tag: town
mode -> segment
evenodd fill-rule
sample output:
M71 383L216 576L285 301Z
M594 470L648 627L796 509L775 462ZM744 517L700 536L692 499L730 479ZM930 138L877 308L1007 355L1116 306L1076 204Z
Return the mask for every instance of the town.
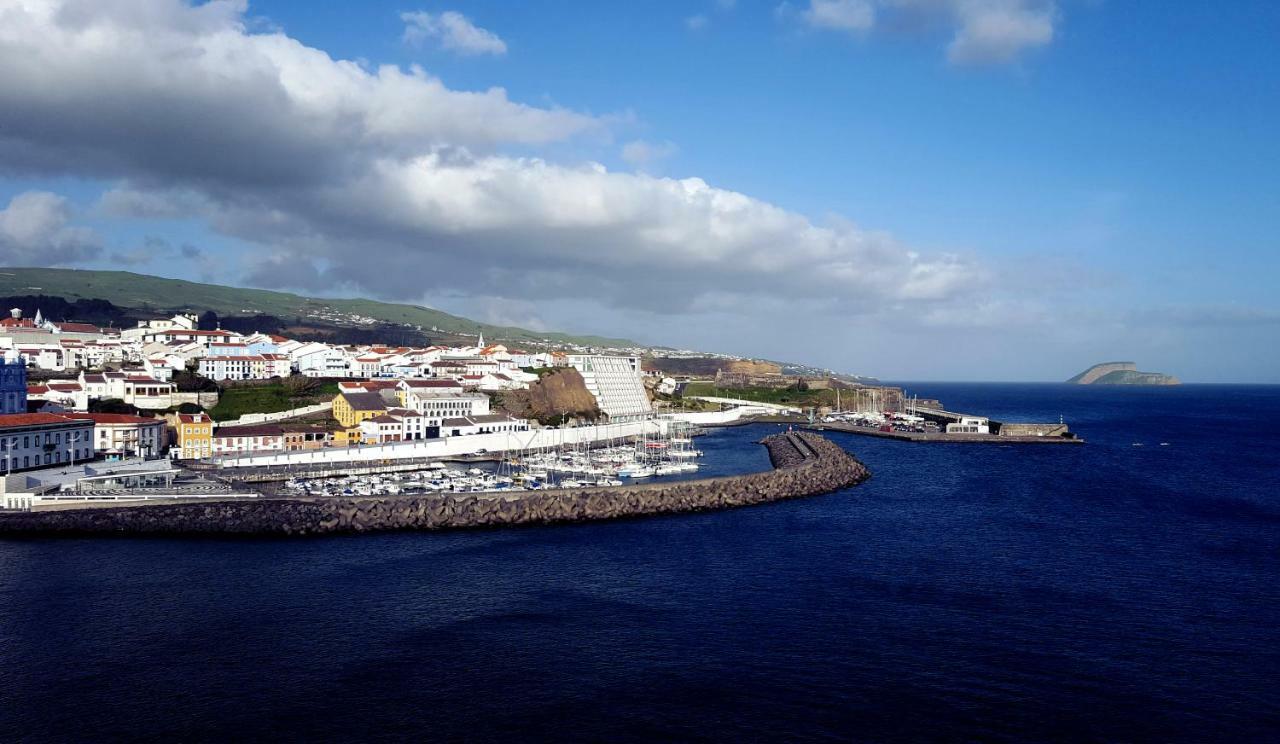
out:
M301 342L277 335L199 329L197 315L189 314L139 321L136 327L116 330L84 323L54 322L13 309L0 323L0 460L6 474L72 466L90 461L156 460L195 461L230 455L357 447L528 430L531 422L491 408L492 395L527 390L541 375L525 370L574 370L593 399L591 417L614 424L651 418L653 411L643 383L639 358L552 351L526 352L484 342L481 335L472 346L384 347ZM218 421L206 411L217 408L220 384L236 392L281 379L304 397L323 400L282 410L252 410L233 420Z
M762 417L836 430L917 441L937 441L967 435L967 442L997 439L998 422L947 413L938 402L906 398L902 389L823 376L793 376L774 363L679 351L663 357L580 348L524 350L486 342L481 334L459 345L398 346L302 341L281 335L200 327L199 316L187 313L144 319L125 329L47 320L38 309L30 319L15 307L0 323L0 463L5 475L1 508L136 497L258 496L244 483L293 475L393 472L446 460L574 449L565 459L581 464L593 483L609 485L618 477L645 477L697 470L687 446L690 431ZM1065 426L1008 425L1001 441L1021 437L1050 442L1070 438ZM648 454L619 461L610 447L647 440ZM604 468L589 451L594 446L613 464ZM671 457L649 457L669 446ZM535 473L558 465L544 462Z

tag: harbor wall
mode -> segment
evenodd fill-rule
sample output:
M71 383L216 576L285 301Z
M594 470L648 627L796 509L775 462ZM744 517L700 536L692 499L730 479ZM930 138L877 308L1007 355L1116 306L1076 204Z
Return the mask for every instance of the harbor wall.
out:
M668 422L661 420L642 421L563 428L533 429L529 431L483 434L397 442L379 445L365 445L282 452L269 452L225 456L212 461L220 468L231 468L334 463L363 463L426 458L444 459L475 454L553 448L560 446L664 434Z
M509 493L481 493L311 499L270 499L205 503L164 504L0 515L0 534L192 534L307 535L404 530L429 530L579 522L709 510L743 506L828 493L861 483L870 476L865 466L834 443L813 433L775 434L763 440L775 469L759 473L701 480L603 488L563 489Z

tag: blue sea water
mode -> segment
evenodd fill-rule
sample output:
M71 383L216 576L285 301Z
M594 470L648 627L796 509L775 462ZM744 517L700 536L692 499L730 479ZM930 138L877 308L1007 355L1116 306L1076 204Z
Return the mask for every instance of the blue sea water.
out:
M390 740L721 741L1080 740L1275 741L1280 719L1280 387L1081 388L1052 385L919 384L911 391L1004 420L1065 420L1089 442L1084 447L931 445L832 435L869 465L874 478L863 486L827 496L723 512L551 528L272 540L82 539L0 540L0 740L234 739ZM699 441L712 475L768 467L757 440L776 426L723 429Z

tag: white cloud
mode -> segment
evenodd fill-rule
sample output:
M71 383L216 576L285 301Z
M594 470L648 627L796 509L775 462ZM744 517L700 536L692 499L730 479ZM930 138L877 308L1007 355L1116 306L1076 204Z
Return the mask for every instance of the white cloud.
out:
M864 31L871 28L875 21L875 8L870 0L811 0L809 7L802 14L805 22L814 27L847 31Z
M1011 61L1024 50L1045 46L1053 40L1056 8L1052 2L1019 0L959 0L955 4L955 11L959 24L955 37L948 47L948 59L954 63L969 64L1002 63Z
M0 261L9 266L43 266L75 263L91 259L102 251L102 245L99 236L89 228L71 225L71 209L65 198L56 194L40 191L29 191L13 197L5 208L0 210Z
M810 0L808 7L800 13L801 20L813 28L848 32L865 33L880 25L883 18L889 26L909 27L945 23L955 30L947 49L948 60L954 64L994 64L1012 62L1024 51L1045 46L1052 42L1059 13L1055 0Z
M685 18L685 24L688 29L693 30L700 30L704 28L708 25L708 19L706 15L702 14L698 14Z
M967 260L912 250L890 237L846 223L817 224L800 214L703 181L610 171L597 163L566 164L524 154L534 147L608 131L608 121L588 114L516 103L499 89L477 93L453 90L419 68L367 67L332 57L276 31L252 33L238 4L191 6L176 0L108 4L83 0L29 0L7 7L0 42L0 166L43 174L103 179L115 183L99 205L107 214L199 218L217 232L262 246L254 280L263 285L332 290L337 287L389 298L418 300L432 292L536 301L565 297L640 311L671 313L736 303L743 311L821 296L845 317L896 308L908 311L959 303L984 289L984 272ZM671 146L637 141L628 148L633 160L654 160Z
M621 158L636 168L645 169L651 167L656 164L675 155L679 149L675 143L667 141L657 143L643 140L633 140L624 144L621 150Z
M431 39L437 40L442 48L466 55L491 54L501 56L507 52L506 43L496 34L476 26L465 16L455 11L446 11L436 14L420 11L402 13L401 18L406 24L403 36L404 42L417 45Z

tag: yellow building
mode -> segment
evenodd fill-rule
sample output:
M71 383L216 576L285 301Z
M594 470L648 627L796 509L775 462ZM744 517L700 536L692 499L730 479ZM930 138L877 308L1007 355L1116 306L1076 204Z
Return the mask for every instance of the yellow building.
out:
M207 414L199 413L195 414L179 414L177 427L178 433L179 459L197 459L210 457L212 453L212 447L214 423Z
M337 394L333 401L332 415L343 427L349 429L358 427L361 421L384 414L387 409L386 401L378 393L362 392L346 392Z

